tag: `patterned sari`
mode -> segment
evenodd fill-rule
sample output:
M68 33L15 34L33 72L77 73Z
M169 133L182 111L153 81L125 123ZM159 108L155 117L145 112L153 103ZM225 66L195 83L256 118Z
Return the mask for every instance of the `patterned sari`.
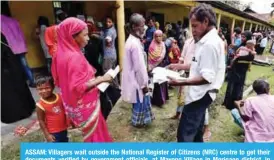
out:
M158 30L157 29L154 33L154 38L149 48L148 59L149 71L152 71L156 66L164 67L163 62L164 57L165 59L166 50L164 42L158 43L156 40L156 36L160 36L163 35L162 31ZM153 95L151 102L152 104L160 107L169 99L168 94L168 89L167 82L160 84L156 83L154 84Z
M112 140L108 132L107 126L100 109L100 105L99 92L96 87L88 91L86 83L91 80L95 79L96 70L91 66L89 64L82 53L80 48L73 38L73 35L80 32L87 27L86 23L76 18L68 18L62 22L58 25L57 32L57 52L53 56L52 74L54 78L55 84L60 88L62 95L64 106L67 114L70 120L74 123L76 127L80 128L83 134L84 142L111 142Z

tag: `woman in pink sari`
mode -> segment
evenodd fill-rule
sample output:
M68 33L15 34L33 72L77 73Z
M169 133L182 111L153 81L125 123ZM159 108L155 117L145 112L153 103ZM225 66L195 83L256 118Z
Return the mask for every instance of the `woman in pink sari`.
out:
M165 56L166 52L166 50L164 42L162 41L163 33L161 30L156 30L154 33L154 38L152 42L149 47L148 60L148 65L149 71L153 70L156 67L162 62Z
M111 142L112 140L108 132L107 126L100 110L100 105L99 92L96 86L97 85L103 82L109 82L113 79L108 75L101 77L95 77L96 70L87 62L81 50L87 43L89 39L88 36L88 29L86 23L76 18L68 18L60 23L57 28L57 52L53 56L52 74L54 78L56 85L60 88L66 111L68 116L75 126L81 129L83 134L84 142Z
M149 47L148 57L148 61L149 71L151 71L156 67L164 67L164 65L163 61L165 57L166 53L166 50L164 42L162 40L163 36L163 32L160 30L156 30L154 33L154 37ZM152 104L157 106L160 107L164 104L165 104L166 100L168 100L168 89L167 82L161 84L155 83L154 85L153 94L152 101L151 99Z

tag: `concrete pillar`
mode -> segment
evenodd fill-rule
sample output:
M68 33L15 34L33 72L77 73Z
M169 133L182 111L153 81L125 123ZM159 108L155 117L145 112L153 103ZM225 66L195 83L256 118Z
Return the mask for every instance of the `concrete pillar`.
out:
M124 1L122 0L116 0L116 5L120 7L116 10L117 24L118 40L119 58L119 62L120 68L122 68L123 60L124 51L125 41L125 32L124 28L125 24L124 5Z
M192 28L191 23L189 18L189 32L191 38L192 36ZM191 10L195 7L189 7L189 12L190 14Z
M258 29L258 24L256 24L255 31L259 30Z
M220 27L221 17L221 14L218 14L217 21L217 28L219 31Z
M243 21L242 28L242 32L246 31L245 30L245 27L246 21Z
M235 18L233 18L231 27L230 36L231 43L234 44L233 37L235 25Z
M249 31L252 31L252 27L253 25L251 22L250 25Z
M231 28L231 33L235 32L234 31L235 25L235 18L233 18Z

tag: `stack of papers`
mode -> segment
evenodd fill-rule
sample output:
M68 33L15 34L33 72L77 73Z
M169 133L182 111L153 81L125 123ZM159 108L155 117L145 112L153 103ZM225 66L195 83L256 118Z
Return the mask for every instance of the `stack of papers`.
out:
M162 83L167 82L169 81L168 77L172 78L179 81L183 81L187 78L185 78L181 76L184 72L179 72L181 73L174 71L161 67L155 67L157 68L153 69L152 74L153 72L153 83L157 83L161 84Z
M108 74L113 78L115 78L119 72L120 70L119 64L114 70L112 69L108 70L108 72L104 74ZM103 92L107 89L110 84L111 83L104 82L100 84L96 87L102 92Z

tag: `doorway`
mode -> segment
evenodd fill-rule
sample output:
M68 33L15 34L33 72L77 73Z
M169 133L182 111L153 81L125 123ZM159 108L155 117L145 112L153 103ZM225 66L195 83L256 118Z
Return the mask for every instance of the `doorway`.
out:
M151 12L151 16L156 18L155 19L158 23L159 21L160 27L161 28L159 29L164 30L164 23L165 21L164 14L159 13Z

